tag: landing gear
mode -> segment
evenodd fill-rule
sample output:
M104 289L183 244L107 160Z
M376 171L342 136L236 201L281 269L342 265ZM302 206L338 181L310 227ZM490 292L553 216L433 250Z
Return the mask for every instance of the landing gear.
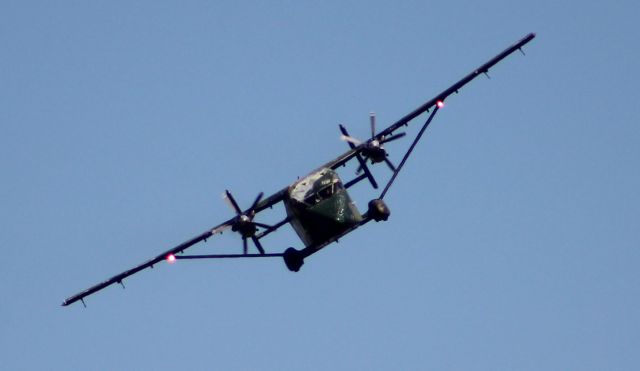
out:
M390 214L390 210L389 209L382 199L374 199L369 202L368 206L368 210L367 215L377 222L381 221L385 221L389 218Z
M304 257L301 251L297 250L291 247L287 249L283 254L283 258L287 267L290 271L297 272L299 271L301 267L304 263Z

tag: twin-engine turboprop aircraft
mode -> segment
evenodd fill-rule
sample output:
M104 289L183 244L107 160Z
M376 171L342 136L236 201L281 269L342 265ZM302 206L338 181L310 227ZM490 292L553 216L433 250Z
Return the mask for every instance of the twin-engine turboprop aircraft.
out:
M340 125L341 138L347 142L351 149L307 175L266 198L260 193L249 208L242 210L229 191L225 191L225 196L236 215L230 219L179 245L133 268L123 272L66 299L61 305L66 306L80 300L84 305L84 298L115 283L121 284L124 279L142 270L153 266L165 260L170 261L185 259L260 258L269 257L282 257L288 269L295 272L299 271L306 258L350 232L371 221L386 221L391 214L383 199L426 129L446 99L481 74L487 74L490 68L532 40L536 35L531 33L503 51L433 98L380 132L376 132L375 116L371 115L371 137L364 141L353 138L344 126ZM241 235L244 250L237 254L183 255L188 248L230 228ZM350 187L366 179L374 189L380 188L368 165L384 162L393 174L380 194L369 202L367 210L363 213L355 205L348 192ZM403 137L405 133L396 132L409 124L424 113L430 113L398 165L392 164L383 145ZM287 224L290 224L304 245L302 249L289 248L279 253L266 252L260 240ZM281 202L285 205L286 214L280 221L272 225L261 223L254 220L259 213ZM336 170L353 160L357 161L359 166L355 178L343 183ZM255 246L257 253L249 253L249 239Z

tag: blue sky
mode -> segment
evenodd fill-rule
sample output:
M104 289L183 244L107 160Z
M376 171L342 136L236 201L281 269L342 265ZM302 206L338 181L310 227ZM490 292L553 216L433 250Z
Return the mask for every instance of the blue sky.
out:
M157 2L3 1L0 5L0 202L0 245L3 251L0 356L5 369L132 369L250 369L623 370L636 369L640 360L639 197L640 128L637 5L633 1L441 2ZM274 192L347 149L336 126L343 122L357 138L368 135L368 112L376 111L380 127L389 125L530 31L539 36L525 48L526 57L516 53L448 100L386 198L393 214L388 222L367 225L309 259L299 274L289 273L280 260L179 262L143 272L86 300L88 306L59 307L64 298L145 260L227 219L232 214L219 195L230 188L241 204L248 205L259 191ZM241 250L240 237L228 233L192 249L201 253ZM272 252L301 245L291 230L263 240ZM362 183L352 193L361 208L375 195ZM388 145L397 163L409 140ZM274 221L283 210L276 209L260 221ZM376 176L389 177L384 167L376 167Z

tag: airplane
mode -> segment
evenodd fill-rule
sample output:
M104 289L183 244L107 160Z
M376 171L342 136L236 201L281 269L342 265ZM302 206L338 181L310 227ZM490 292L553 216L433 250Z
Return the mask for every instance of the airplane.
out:
M380 132L376 132L375 116L371 113L370 120L371 137L366 140L359 140L351 136L343 125L339 125L341 137L349 146L349 150L268 197L264 198L264 193L259 193L251 205L243 210L229 191L225 191L224 196L235 213L233 217L191 239L163 252L149 260L65 299L61 306L67 306L80 300L86 308L84 298L115 283L123 285L123 279L164 261L172 262L185 259L263 258L270 257L281 257L289 271L298 272L308 257L347 234L371 221L386 221L390 215L390 210L383 199L439 109L443 108L445 100L481 74L488 75L489 69L519 49L523 54L522 47L536 37L535 33L530 33L440 93ZM243 248L242 253L228 254L184 255L184 251L194 245L228 229L241 235ZM379 196L368 203L367 210L363 213L356 207L349 193L349 188L367 179L374 190L380 188L368 166L384 162L392 174ZM398 165L392 164L384 145L407 135L397 130L407 126L424 113L430 113ZM260 240L288 224L292 226L305 247L299 250L291 247L279 253L267 253ZM279 203L283 203L286 213L280 221L272 225L261 223L254 220L257 215ZM355 160L359 164L355 178L343 183L336 170ZM258 253L249 253L249 240L253 243Z

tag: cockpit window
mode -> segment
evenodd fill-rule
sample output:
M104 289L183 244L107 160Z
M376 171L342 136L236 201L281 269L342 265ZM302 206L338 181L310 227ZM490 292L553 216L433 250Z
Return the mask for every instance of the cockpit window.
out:
M305 203L309 205L315 205L318 201L316 199L316 195L312 195L306 198L305 199Z
M330 197L333 195L334 191L334 186L335 185L331 184L330 185L322 189L318 192L318 194L321 199L325 199Z
M336 191L336 190L340 189L341 185L338 181L337 183L333 183L323 188L317 192L305 198L305 203L306 203L312 206L320 202L321 201L332 197Z

